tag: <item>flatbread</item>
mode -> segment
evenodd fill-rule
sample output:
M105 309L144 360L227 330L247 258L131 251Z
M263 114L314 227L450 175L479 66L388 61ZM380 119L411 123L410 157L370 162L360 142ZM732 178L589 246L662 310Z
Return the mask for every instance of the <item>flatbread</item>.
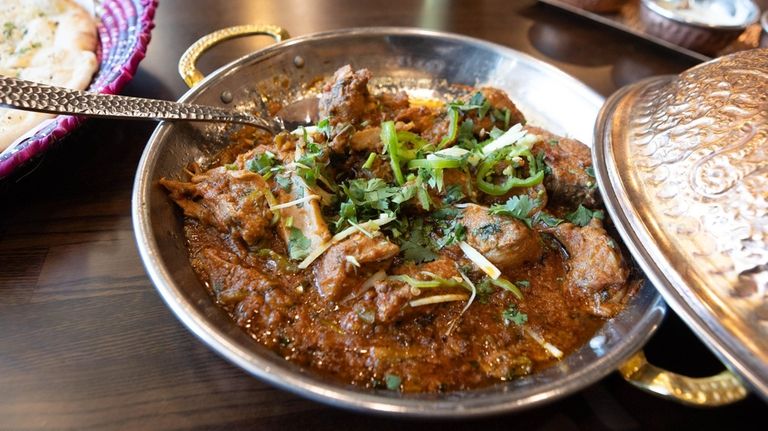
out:
M97 42L97 24L95 18L73 0L1 0L0 5L0 75L10 76L51 85L80 90L87 88L98 65L95 53ZM33 128L52 115L0 108L0 152Z

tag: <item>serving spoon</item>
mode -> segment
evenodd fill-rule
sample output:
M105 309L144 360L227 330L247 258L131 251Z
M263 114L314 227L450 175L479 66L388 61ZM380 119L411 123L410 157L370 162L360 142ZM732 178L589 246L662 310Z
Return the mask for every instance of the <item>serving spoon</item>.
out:
M317 116L317 99L306 99L281 109L275 117L269 118L258 117L243 111L212 106L107 94L91 93L52 86L0 75L0 106L15 109L56 114L65 114L89 117L115 118L144 120L191 121L235 123L250 125L275 134L285 130L292 130L297 127L310 124Z

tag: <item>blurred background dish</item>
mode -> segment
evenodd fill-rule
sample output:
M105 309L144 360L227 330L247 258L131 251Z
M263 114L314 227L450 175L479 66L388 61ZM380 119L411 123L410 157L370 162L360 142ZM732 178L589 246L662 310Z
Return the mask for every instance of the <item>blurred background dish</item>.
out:
M87 90L94 92L112 94L118 93L133 76L145 54L153 24L154 13L157 6L157 0L96 0L94 4L94 11L98 20L98 42L96 53L100 65ZM0 153L0 180L12 174L45 152L58 140L76 129L81 122L82 118L71 116L59 116L45 122Z
M710 55L714 55L738 38L749 26L757 21L760 13L758 6L751 0L641 0L640 16L642 21L646 24L646 30L650 33L677 45Z
M628 0L561 0L564 2L581 8L588 11L599 13L606 13L617 12Z

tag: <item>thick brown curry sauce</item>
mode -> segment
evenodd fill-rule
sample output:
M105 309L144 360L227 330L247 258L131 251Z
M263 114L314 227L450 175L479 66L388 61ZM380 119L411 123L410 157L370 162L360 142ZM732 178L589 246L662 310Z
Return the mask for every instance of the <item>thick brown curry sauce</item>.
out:
M217 302L254 339L290 361L341 381L366 387L418 392L439 392L475 388L533 373L559 360L532 333L567 354L584 344L607 318L617 314L634 291L626 282L628 272L619 250L596 217L569 224L575 207L599 207L592 183L578 184L589 180L589 151L581 144L534 129L543 142L533 145L548 166L543 186L517 188L503 196L490 196L466 188L455 220L474 229L465 234L466 241L498 262L502 278L517 285L523 297L488 283L488 276L454 243L435 249L433 258L417 263L404 258L402 237L394 230L374 231L369 239L359 231L332 247L306 269L299 269L280 227L288 218L273 216L263 188L270 188L282 204L290 198L280 198L280 185L249 170L247 160L267 150L279 153L286 137L275 140L256 132L240 132L232 148L211 171L199 170L189 182L161 181L185 212L185 229L192 266ZM325 92L333 93L335 86L357 86L358 95L348 88L329 96L330 113L354 125L357 133L412 108L407 102L396 108L378 108L377 121L353 119L356 101L348 99L360 96L367 103L389 104L380 96L370 96L356 82L338 74ZM333 150L328 159L329 173L339 184L352 178L386 177L386 181L395 183L384 154L366 170L361 168L372 152L382 153L376 138L370 151L345 147L334 138L332 145L342 146L341 152ZM488 209L512 196L534 195L542 205L530 211L529 226L514 217L491 214ZM400 117L399 126L439 142L446 129L444 112L427 112L429 120ZM433 206L428 210L406 202L398 212L406 224L418 218L427 222L437 209L451 207L437 189L431 190ZM501 236L519 230L536 250L520 250L518 259L493 258L524 242L524 237L514 237L510 247ZM455 280L442 288L414 290L396 277L405 274L419 280ZM469 295L470 284L475 293L467 300L412 306L414 300L436 294ZM338 217L338 204L322 205L323 218L330 226ZM475 166L445 178L457 176L471 189ZM359 286L379 270L389 276L364 290ZM552 227L533 215L542 211L560 220ZM344 243L346 260L328 262ZM494 239L476 229L492 222ZM381 244L386 248L379 255L365 256ZM446 233L436 229L427 235L436 240ZM334 102L347 111L333 111ZM342 290L327 290L328 282ZM491 106L504 106L508 99ZM310 211L309 202L300 205Z

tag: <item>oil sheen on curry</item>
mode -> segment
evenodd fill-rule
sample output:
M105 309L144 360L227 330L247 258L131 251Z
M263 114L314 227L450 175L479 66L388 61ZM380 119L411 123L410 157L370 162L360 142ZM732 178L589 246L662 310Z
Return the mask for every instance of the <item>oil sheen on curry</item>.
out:
M466 96L449 103L409 99L405 92L374 94L368 88L370 72L344 66L325 84L319 100L321 119L316 125L272 136L251 130L237 133L232 144L210 168L190 167L188 181L160 180L184 214L191 264L219 305L256 340L292 362L345 383L408 392L440 392L474 388L524 376L551 365L586 342L605 320L619 313L638 286L628 282L629 269L616 242L607 234L592 169L590 150L581 143L527 125L524 116L504 92L493 88L467 89Z

